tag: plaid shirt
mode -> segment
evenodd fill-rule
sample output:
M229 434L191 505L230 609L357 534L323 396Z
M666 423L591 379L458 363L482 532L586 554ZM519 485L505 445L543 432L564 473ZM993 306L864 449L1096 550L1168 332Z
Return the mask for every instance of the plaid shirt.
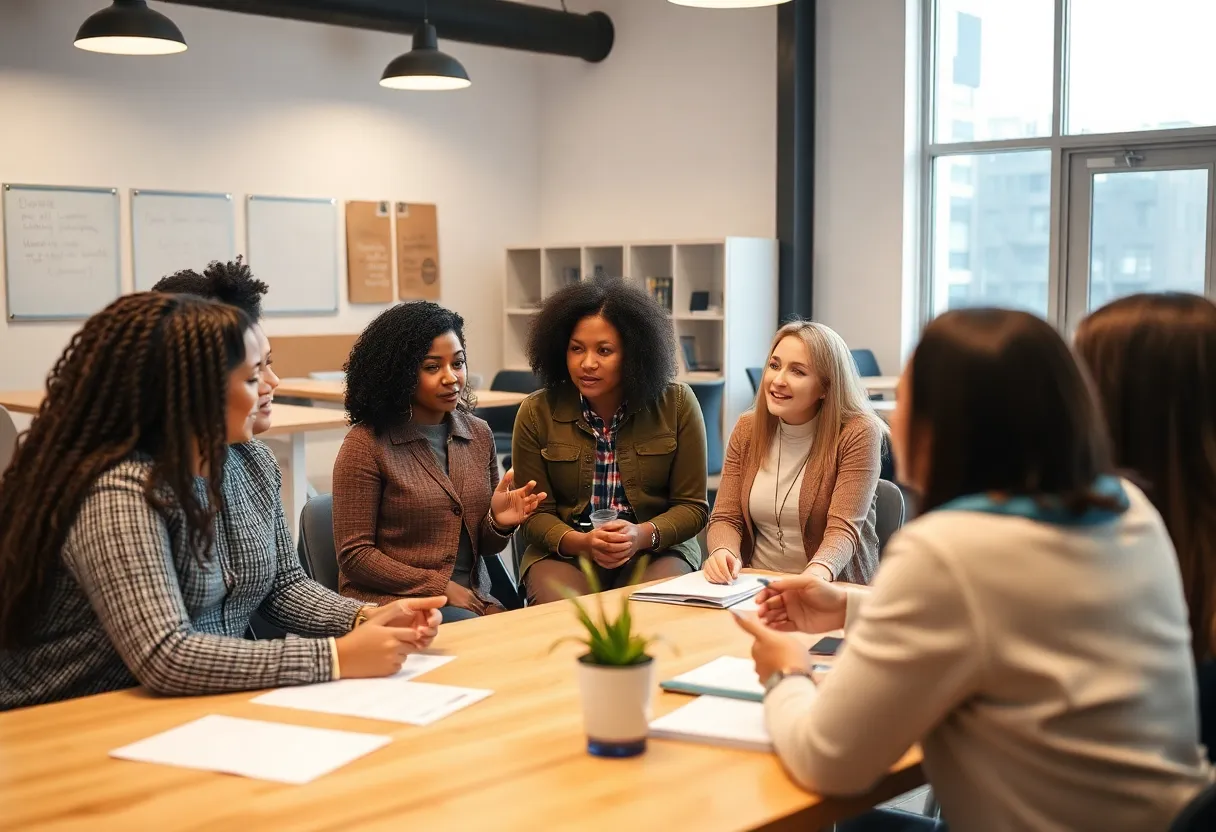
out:
M633 510L627 499L616 460L616 435L625 417L626 407L624 401L614 415L610 424L606 424L602 418L594 412L586 398L580 396L583 416L596 438L596 462L593 480L591 510L614 507L621 515L632 514Z

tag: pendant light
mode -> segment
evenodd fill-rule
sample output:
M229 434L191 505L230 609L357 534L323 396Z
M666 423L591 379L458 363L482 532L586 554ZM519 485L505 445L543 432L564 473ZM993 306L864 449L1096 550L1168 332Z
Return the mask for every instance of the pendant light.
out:
M114 0L111 6L92 14L79 28L73 45L81 49L94 52L127 55L162 55L185 51L187 46L180 30L167 16L147 7L146 0Z
M461 89L470 86L471 82L466 71L458 60L438 49L436 28L429 22L428 4L424 2L424 16L422 24L413 32L413 49L389 62L380 81L381 86L394 89L433 91Z
M790 0L669 0L672 4L691 7L722 9L739 8L754 8L778 5Z

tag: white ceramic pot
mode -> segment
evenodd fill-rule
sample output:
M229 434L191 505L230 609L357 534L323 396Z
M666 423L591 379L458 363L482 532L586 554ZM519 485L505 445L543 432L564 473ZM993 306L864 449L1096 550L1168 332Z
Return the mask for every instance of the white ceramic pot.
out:
M607 757L631 757L645 752L648 723L651 719L654 687L654 661L649 658L643 663L624 667L599 665L589 662L587 655L579 658L579 682L589 754Z

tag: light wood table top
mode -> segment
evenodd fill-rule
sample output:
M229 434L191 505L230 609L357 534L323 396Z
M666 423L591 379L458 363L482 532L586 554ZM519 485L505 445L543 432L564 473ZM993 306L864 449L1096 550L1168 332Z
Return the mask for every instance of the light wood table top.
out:
M423 681L494 689L492 697L425 728L251 704L252 693L164 700L135 689L0 714L0 828L209 830L526 829L628 830L633 829L817 829L923 784L919 753L912 749L870 795L850 800L825 800L801 791L785 776L775 755L653 739L646 754L630 760L604 760L586 754L576 673L577 646L567 645L547 653L555 638L579 633L570 605L558 603L442 627L433 649L458 656L455 661L424 676ZM110 759L111 750L211 713L392 736L392 743L306 786L290 786L220 774ZM664 636L680 649L678 656L660 644L655 649L658 681L722 655L749 656L750 641L727 612L639 602L633 606L640 632ZM691 701L689 697L656 691L656 716Z
M347 428L345 413L336 410L275 403L272 412L272 426L266 433L259 434L259 438L291 435L297 433L322 430ZM36 414L45 395L43 391L0 391L0 405L14 413Z
M899 376L863 376L860 380L867 391L874 393L895 393L899 380Z
M305 378L283 379L276 392L277 396L309 399L340 404L344 402L344 382L340 381ZM503 391L484 390L474 392L479 408L517 405L526 398L527 394Z

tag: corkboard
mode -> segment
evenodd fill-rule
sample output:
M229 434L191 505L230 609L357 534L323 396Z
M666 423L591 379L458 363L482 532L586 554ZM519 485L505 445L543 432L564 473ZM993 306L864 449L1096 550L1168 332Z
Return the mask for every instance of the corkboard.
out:
M391 201L347 201L346 206L346 237L348 292L350 304L386 304L393 302L391 221L390 212Z
M440 271L436 205L430 204L397 202L396 207L396 217L398 280L399 298L438 300L440 296Z

